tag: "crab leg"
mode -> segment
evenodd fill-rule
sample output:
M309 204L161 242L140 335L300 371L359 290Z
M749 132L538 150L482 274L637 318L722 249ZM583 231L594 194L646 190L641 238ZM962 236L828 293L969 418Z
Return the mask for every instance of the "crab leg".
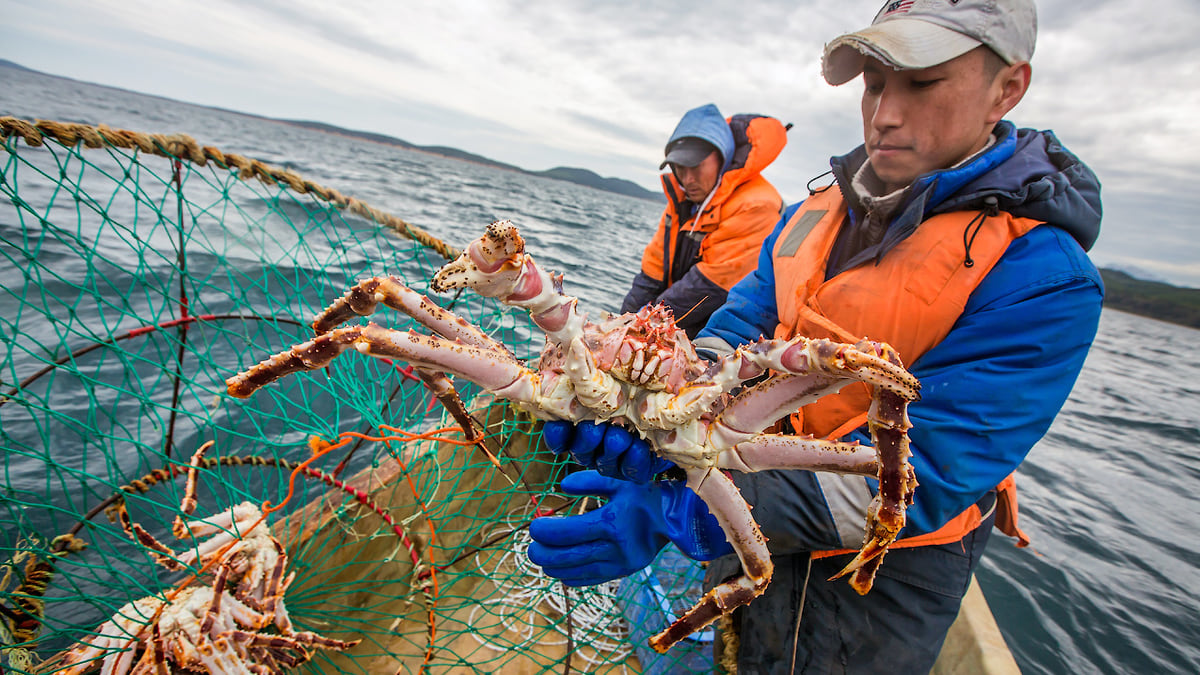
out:
M249 646L262 646L272 650L289 649L303 650L305 646L316 645L341 651L357 645L362 640L344 641L330 638L311 632L297 632L286 635L270 635L251 633L236 630L231 632L234 639L240 641Z
M213 628L215 622L219 614L220 605L224 592L225 585L228 579L229 569L228 561L220 565L212 589L212 597L204 618L201 624L200 630L202 634L210 634ZM159 624L155 624L156 629Z
M867 341L852 346L825 340L797 337L788 341L766 340L739 349L727 359L723 371L728 370L728 362L740 356L754 365L749 369L743 364L738 376L752 374L753 368L772 369L797 376L747 390L719 415L708 432L715 445L732 449L718 454L718 466L747 470L791 466L813 470L826 470L876 476L881 486L867 510L867 536L861 551L835 578L856 570L850 584L860 593L869 592L880 558L904 526L906 505L911 504L916 482L910 463L907 431L911 426L906 414L908 401L919 400L919 382L904 369L892 348ZM790 411L854 381L862 381L872 385L875 393L867 416L876 462L865 462L854 445L824 445L811 439L784 440L777 437L749 435ZM781 444L799 445L781 454ZM795 451L799 449L813 451L809 457Z
M218 535L198 543L196 547L178 555L178 560L186 565L203 560L220 550L233 541L262 533L258 528L267 529L265 521L259 522L262 518L262 511L251 502L244 502L228 510L203 519L189 521L184 524L185 529L196 537L203 537L212 534ZM240 550L239 543L224 554L228 559Z
M855 572L849 583L861 594L867 593L872 586L874 575L888 546L896 539L905 522L905 508L912 504L914 491L917 485L915 474L907 459L911 454L907 434L908 422L904 407L907 402L891 391L879 392L867 419L879 460L879 490L868 507L867 536L862 548L856 557L833 578L838 578L850 572Z
M193 455L189 462L186 474L185 490L180 506L180 515L177 515L173 523L172 530L175 537L183 539L187 534L187 529L183 519L183 515L191 516L197 505L198 470L208 449L214 445L214 441L208 441L199 447Z
M132 675L136 675L141 672L150 673L154 675L170 675L170 670L167 666L160 626L156 623L152 628L151 637L146 643L146 650Z
M119 651L114 652L105 657L101 671L102 675L111 675L117 673L124 673L128 672L133 662L136 652L136 638L130 638L120 646Z
M766 380L743 391L720 412L717 419L721 427L733 433L759 433L775 422L805 405L837 391L852 381L821 374L784 374Z
M553 276L542 269L524 251L524 241L511 221L498 221L489 225L484 235L472 242L457 259L442 267L431 282L431 287L438 292L459 288L470 288L480 295L499 299L507 304L528 309L533 320L555 344L566 347L575 338L584 335L584 319L576 310L577 298L563 294L561 275Z
M777 469L798 469L877 477L879 470L877 454L874 448L855 442L828 441L810 437L771 434L757 436L752 440L737 444L728 450L718 453L716 463L718 468L747 472L752 472Z
M379 303L406 314L441 337L497 352L515 360L506 347L460 317L432 302L425 296L411 289L395 276L370 278L359 282L342 297L336 300L313 320L311 326L317 335L328 332L355 315L366 316L374 313Z
M99 658L102 672L127 672L131 664L136 651L134 647L140 627L138 621L143 618L143 613L157 608L162 602L152 597L126 604L109 620L100 625L93 636L87 638L68 652L59 665L64 675L81 675L94 669Z
M442 370L472 381L517 404L527 406L540 417L579 420L579 411L574 397L560 390L562 378L544 377L493 351L411 332L391 330L369 324L336 329L273 356L226 380L228 394L244 399L261 387L292 373L320 369L351 347L368 356L408 361L416 366Z
M57 671L62 675L81 675L96 667L98 659L105 655L118 638L106 635L104 631L108 628L116 628L111 620L101 625L97 630L97 634L86 638L66 653L58 665L64 670Z
M459 425L469 441L479 441L483 435L465 407L455 388L451 379L443 372L425 368L414 367L415 372L425 385L444 408ZM492 458L494 463L498 465L498 460Z
M359 282L342 297L337 299L315 318L311 325L317 336L327 332L354 316L365 316L373 314L380 303L404 313L411 317L440 337L486 349L515 362L515 358L504 345L455 314L430 301L427 297L411 289L395 276L370 278ZM470 440L477 440L481 434L465 409L450 380L445 374L437 370L422 367L415 369L417 374L464 431Z
M494 351L410 332L389 330L373 324L336 329L275 355L226 381L229 394L243 399L263 386L292 373L320 369L351 347L369 356L404 360L419 366L442 370L462 376L490 389L503 389L529 373L527 369Z
M294 571L285 577L284 574L288 560L287 555L281 543L278 546L279 556L275 567L266 583L266 588L262 610L267 617L273 617L274 623L281 632L287 634L292 632L292 625L284 604L283 598L295 577Z
M625 390L617 380L598 366L591 352L580 337L571 341L565 361L565 370L573 385L575 396L600 419L605 419L619 412L622 406L628 399Z
M773 564L763 536L750 513L750 508L730 478L717 469L687 469L687 485L701 497L720 524L741 562L743 574L708 591L695 606L690 609L664 630L650 639L650 645L660 653L666 652L676 642L761 595L768 585L773 573Z
M739 353L764 370L769 369L800 375L814 374L854 381L861 381L881 389L895 392L908 401L919 400L920 382L900 365L878 353L877 343L862 342L857 345L849 345L828 340L796 337L789 340L763 340L740 348L728 358L733 358Z
M206 518L195 519L184 523L185 531L196 537L202 537L223 532L229 533L235 528L239 531L241 536L248 536L253 525L262 518L262 513L258 506L250 502L246 501L227 510ZM208 554L228 541L206 548L201 546L201 554Z
M137 523L133 522L129 515L124 499L120 499L114 505L109 517L115 517L127 535L137 543L149 549L157 562L172 571L179 571L185 568L180 561L181 555L161 542Z
M734 353L722 358L707 372L675 393L667 391L655 392L644 396L638 410L639 419L657 428L668 429L696 419L721 396L733 390L743 382L770 370L801 376L750 390L759 392L740 405L735 401L730 412L732 422L724 422L736 432L760 430L797 407L784 407L796 403L807 403L855 381L860 381L897 392L910 401L919 399L919 382L901 367L872 353L866 353L855 347L836 342L795 337L790 340L764 340L738 348ZM755 399L759 394L767 398L764 404Z
M217 638L210 643L204 642L196 646L200 662L207 668L210 673L225 673L231 675L254 675L245 663L234 650L227 637L222 636Z

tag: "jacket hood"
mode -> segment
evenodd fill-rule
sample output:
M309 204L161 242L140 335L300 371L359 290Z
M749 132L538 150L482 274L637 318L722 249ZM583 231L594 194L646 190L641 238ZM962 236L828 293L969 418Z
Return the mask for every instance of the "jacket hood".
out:
M885 248L900 241L922 221L932 215L954 211L988 209L993 201L999 209L1015 216L1035 219L1058 227L1070 233L1086 251L1093 246L1099 234L1102 212L1099 181L1094 172L1063 146L1052 132L1016 128L1010 122L1000 121L995 130L997 142L978 157L960 167L926 174L916 180L884 239ZM849 154L830 161L844 194L851 195L850 178L866 159L865 149L861 146Z
M779 156L787 142L787 127L776 118L755 114L737 114L727 119L721 118L721 125L729 135L728 156L723 150L723 156L728 158L721 176L709 202L715 204L721 203L738 187L757 177ZM678 193L678 183L670 171L661 175L669 198L672 190ZM692 113L710 107L716 113L716 106L710 104L692 111L685 115L684 122ZM679 134L679 126L668 143L680 137L697 134ZM710 138L702 137L711 142Z
M672 143L680 138L691 137L699 138L715 146L722 156L723 162L721 172L723 173L729 168L734 156L735 144L732 132L726 120L715 104L710 103L693 109L686 113L675 128L664 149L664 154Z

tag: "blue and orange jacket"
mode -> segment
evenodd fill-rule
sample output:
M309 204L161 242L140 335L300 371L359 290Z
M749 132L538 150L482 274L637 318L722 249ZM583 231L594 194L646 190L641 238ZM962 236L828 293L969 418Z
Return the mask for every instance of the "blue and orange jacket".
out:
M724 302L729 289L755 267L760 246L781 214L783 202L777 190L760 174L779 154L786 144L786 129L777 119L758 115L735 115L727 120L720 118L715 106L706 106L731 132L731 143L724 144L712 133L707 137L721 152L727 167L702 213L694 213L699 206L685 199L680 185L670 171L662 175L663 189L669 202L661 217L656 232L644 250L641 269L622 305L621 312L636 311L646 304L660 302L671 308L680 327L693 338L714 310ZM681 125L671 137L696 136Z
M1020 130L1003 121L996 127L997 144L963 166L918 178L878 244L844 256L838 249L841 239L829 242L819 269L806 271L780 262L806 204L792 206L763 245L757 269L731 290L728 300L698 336L697 346L718 351L759 338L813 330L809 323L797 318L807 292L813 290L822 314L849 334L870 330L866 337L908 347L915 357L901 356L922 383L922 400L910 406L912 461L919 483L901 538L934 532L978 502L1011 474L1047 429L1071 390L1097 329L1103 292L1098 272L1084 253L1096 240L1100 222L1099 184L1094 174L1047 132ZM862 536L863 511L876 485L869 479L821 474L818 481L795 481L780 472L734 475L774 553L783 554L856 547ZM831 162L839 191L811 201L842 212L840 227L853 227L864 215L850 188L851 177L866 159L862 148ZM951 313L933 321L922 318L925 302L934 303L944 293L956 294ZM828 433L836 417L814 405L809 430ZM923 245L913 233L941 221L941 246ZM839 436L868 442L864 428ZM856 314L870 314L875 307L882 316L859 323ZM1007 234L989 244L985 242L1003 228Z

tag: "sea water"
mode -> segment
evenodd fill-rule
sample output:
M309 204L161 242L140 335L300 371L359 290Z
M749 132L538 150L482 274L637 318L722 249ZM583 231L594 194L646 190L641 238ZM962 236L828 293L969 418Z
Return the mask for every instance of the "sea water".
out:
M1002 537L993 537L979 574L982 587L1017 663L1025 673L1200 673L1200 536L1196 535L1200 512L1195 495L1200 479L1200 364L1193 349L1200 345L1199 331L1105 309L1097 339L1071 397L1045 438L1034 448L1018 473L1022 528L1034 538L1031 548L1017 549ZM516 221L544 267L565 273L567 288L587 310L616 310L639 265L641 249L652 234L661 205L570 184L220 111L0 66L0 115L100 124L149 133L187 133L202 143L285 167L411 222L452 245L462 246L494 218ZM801 198L803 186L779 185L786 199Z

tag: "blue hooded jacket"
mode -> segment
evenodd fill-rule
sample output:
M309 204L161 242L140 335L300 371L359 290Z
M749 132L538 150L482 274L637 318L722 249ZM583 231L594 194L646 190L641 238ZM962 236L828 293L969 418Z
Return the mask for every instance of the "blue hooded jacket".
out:
M1099 183L1095 175L1050 133L1016 128L1003 121L996 127L997 142L980 156L957 169L934 172L917 179L878 244L853 254L841 265L843 270L884 256L928 217L941 212L982 209L991 196L1003 211L1046 222L1015 241L973 293L949 335L908 368L922 381L922 400L910 406L913 464L919 484L901 538L933 531L977 501L1016 468L1049 427L1072 388L1097 329L1103 293L1101 278L1085 252L1097 239L1101 215ZM810 471L770 471L734 476L776 554L859 546L841 535L852 522L861 533L864 503L848 503L844 495L829 495ZM698 335L697 347L719 351L773 334L777 321L772 252L780 232L799 204L789 208L761 249L758 268L730 291L727 300ZM853 175L866 159L865 149L831 160L834 175L849 202L852 224L863 215L850 186ZM872 479L837 477L847 480L867 481L870 492L877 488ZM864 428L849 436L869 443Z

